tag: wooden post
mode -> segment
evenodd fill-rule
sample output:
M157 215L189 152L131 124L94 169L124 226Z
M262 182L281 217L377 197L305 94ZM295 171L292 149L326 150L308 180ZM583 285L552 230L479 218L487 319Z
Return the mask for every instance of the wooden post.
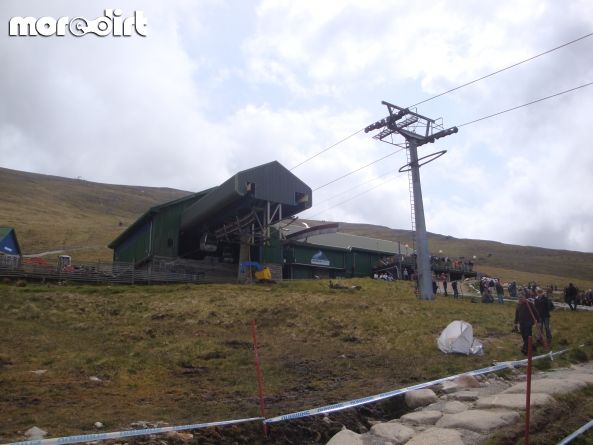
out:
M255 318L252 322L252 331L253 343L255 358L256 372L258 384L258 389L260 409L260 414L265 420L265 411L264 390L264 386L262 373L260 363L257 340L256 327L256 323ZM262 423L264 436L266 439L268 436L268 425L264 422Z
M530 414L530 406L531 384L532 360L532 336L528 336L528 355L527 370L526 393L526 403L525 426L525 434L524 445L529 445Z

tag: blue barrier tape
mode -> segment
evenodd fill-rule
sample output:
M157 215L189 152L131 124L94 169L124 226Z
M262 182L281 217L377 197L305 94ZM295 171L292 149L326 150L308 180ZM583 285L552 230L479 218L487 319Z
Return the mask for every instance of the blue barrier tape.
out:
M574 432L560 441L557 445L565 445L569 443L574 439L588 430L588 429L593 428L593 419L586 424L584 425Z
M435 380L371 396L324 406L265 419L263 423L274 423L286 421L343 410L375 402L403 394L412 391L425 388L456 379L462 375L470 375L474 376L498 371L508 368L513 368L527 364L527 359L504 362L488 367L442 378ZM552 358L567 351L567 349L553 353L552 352L534 357L533 360L544 358Z
M4 445L61 445L86 442L91 442L103 440L125 438L130 437L178 431L201 429L219 426L224 426L261 420L265 419L262 417L249 418L187 425L176 426L123 431L94 434L61 437L49 439L45 439L17 442L9 443Z
M455 375L375 395L348 401L266 419L262 417L257 417L224 421L176 426L123 431L105 433L82 435L8 443L2 445L62 445L86 442L90 442L170 432L188 430L202 429L219 426L225 426L262 420L266 423L274 423L342 410L382 400L416 390L432 386L452 380L462 375L479 375L498 371L507 368L513 368L527 364L527 359L503 362L492 366ZM547 357L552 358L567 351L568 349L533 357L533 360Z

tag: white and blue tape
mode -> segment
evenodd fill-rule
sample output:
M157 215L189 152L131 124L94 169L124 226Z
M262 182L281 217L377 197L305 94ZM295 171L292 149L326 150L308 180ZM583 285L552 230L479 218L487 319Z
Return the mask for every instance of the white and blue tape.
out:
M593 428L593 420L591 420L568 436L561 440L557 445L565 445L569 443L577 437L584 433L591 428Z
M270 418L264 420L265 423L274 423L298 419L343 410L386 399L416 390L425 388L449 381L464 375L472 375L474 376L498 371L507 368L513 368L527 364L527 359L522 360L503 362L492 366L458 374L419 384L375 395L316 408L292 413ZM552 352L534 357L533 360L549 357L550 358L563 353L568 350L564 350L553 353Z
M375 395L316 408L283 415L271 418L256 417L214 422L165 427L81 435L7 443L3 445L61 445L123 438L178 431L202 429L213 427L224 426L257 421L262 421L267 424L293 420L347 409L386 399L412 391L429 387L452 380L462 375L480 375L498 371L507 368L513 368L527 364L527 359L503 362L492 366L458 374L419 384ZM552 358L567 351L566 349L557 352L540 355L532 358L535 360L548 357Z
M125 438L145 435L179 431L201 429L220 426L224 426L261 420L263 420L263 417L249 418L215 422L185 425L155 428L149 428L143 429L82 435L61 437L56 438L35 440L9 443L4 445L61 445L104 440Z

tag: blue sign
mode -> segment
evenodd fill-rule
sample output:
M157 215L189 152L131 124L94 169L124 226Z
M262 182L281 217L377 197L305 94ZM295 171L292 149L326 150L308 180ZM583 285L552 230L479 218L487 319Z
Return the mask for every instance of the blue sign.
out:
M325 256L321 250L317 251L312 257L311 260L311 264L315 265L326 266L330 266L330 262L328 258Z

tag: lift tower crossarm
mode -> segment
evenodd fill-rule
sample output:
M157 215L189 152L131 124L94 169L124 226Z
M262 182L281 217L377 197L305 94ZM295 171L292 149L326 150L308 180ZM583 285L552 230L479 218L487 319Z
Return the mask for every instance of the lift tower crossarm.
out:
M407 108L403 108L385 101L382 101L382 104L387 106L390 113L391 114L393 114L393 109L395 109L399 111L406 111L406 114L410 114L415 116L421 119L423 119L434 124L435 120L419 114L415 112L411 111Z

